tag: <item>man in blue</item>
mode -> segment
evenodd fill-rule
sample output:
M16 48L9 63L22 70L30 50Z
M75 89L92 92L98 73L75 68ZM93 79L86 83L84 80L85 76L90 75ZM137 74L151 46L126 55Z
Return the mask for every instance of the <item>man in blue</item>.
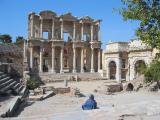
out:
M97 103L94 99L94 95L91 94L89 97L89 98L82 106L83 111L84 110L88 110L97 109Z

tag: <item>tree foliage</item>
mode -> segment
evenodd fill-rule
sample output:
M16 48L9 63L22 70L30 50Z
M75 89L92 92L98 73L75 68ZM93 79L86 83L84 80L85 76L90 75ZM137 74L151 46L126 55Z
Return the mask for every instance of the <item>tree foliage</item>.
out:
M24 42L25 38L24 40L23 36L17 36L16 38L16 42L14 43L19 44L20 44Z
M0 36L0 40L4 43L12 43L12 37L8 34L3 34L1 35Z
M145 74L145 81L148 82L153 82L151 81L157 82L157 83L160 87L160 82L159 84L160 78L160 61L158 60L154 60L146 70L144 76Z
M140 24L136 31L136 35L145 43L154 48L160 49L160 0L121 0L121 2L125 5L124 7L120 9L120 13L126 21L127 20L135 20L140 22Z

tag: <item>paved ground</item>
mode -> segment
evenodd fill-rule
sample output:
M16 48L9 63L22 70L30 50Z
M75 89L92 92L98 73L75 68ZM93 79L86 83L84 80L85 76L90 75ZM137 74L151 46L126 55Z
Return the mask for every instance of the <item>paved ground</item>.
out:
M79 87L82 92L86 97L83 97L79 98L68 95L69 94L63 95L57 95L47 99L43 101L39 101L34 103L32 103L24 108L17 118L12 118L12 120L16 119L21 120L118 120L124 116L124 120L160 120L160 94L158 93L154 94L152 93L142 92L118 93L114 95L106 95L95 93L93 92L95 88L103 84L104 81L99 82L95 81L91 82L86 82L72 83L68 85L70 86ZM95 97L96 100L100 109L88 111L82 111L81 106L87 98L90 93L94 93ZM54 87L63 86L63 83L55 83Z

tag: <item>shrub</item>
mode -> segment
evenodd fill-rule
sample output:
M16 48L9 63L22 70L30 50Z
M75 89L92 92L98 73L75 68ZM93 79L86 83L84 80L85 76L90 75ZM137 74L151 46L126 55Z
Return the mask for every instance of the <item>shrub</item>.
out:
M145 82L157 82L158 86L160 86L159 82L160 78L160 61L158 60L154 60L146 70L144 74L145 78Z
M40 82L34 78L30 78L27 82L27 88L31 90L35 90L34 89L39 87L40 86Z

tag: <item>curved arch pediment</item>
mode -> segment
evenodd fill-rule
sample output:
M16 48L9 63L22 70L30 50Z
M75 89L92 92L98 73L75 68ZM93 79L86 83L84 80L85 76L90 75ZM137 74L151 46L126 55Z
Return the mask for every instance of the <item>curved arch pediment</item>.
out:
M39 14L42 18L47 19L51 19L55 17L56 16L57 16L55 12L48 10L43 10L45 11L41 11Z
M76 21L78 19L69 12L67 13L66 13L60 16L60 18L64 19L63 20Z

